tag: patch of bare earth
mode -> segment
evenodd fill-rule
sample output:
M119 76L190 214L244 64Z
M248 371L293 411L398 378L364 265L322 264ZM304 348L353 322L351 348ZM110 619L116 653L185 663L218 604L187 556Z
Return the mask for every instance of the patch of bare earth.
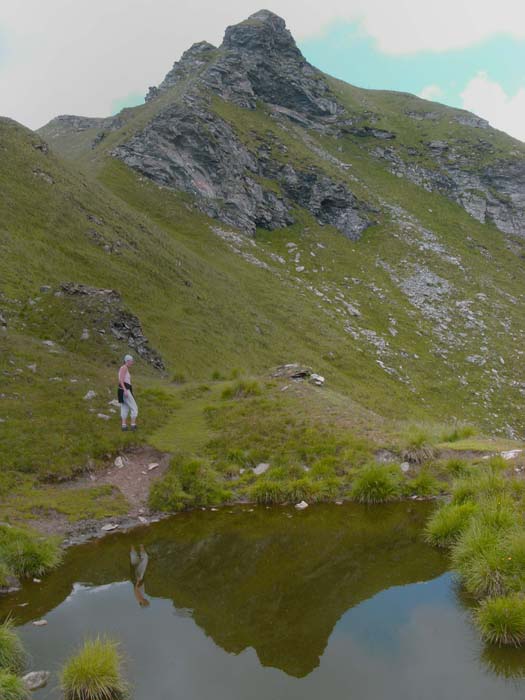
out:
M150 486L152 482L163 476L169 466L170 455L158 451L153 448L145 446L131 449L120 454L107 469L89 477L90 483L98 485L111 485L122 493L129 504L128 517L137 517L146 511Z

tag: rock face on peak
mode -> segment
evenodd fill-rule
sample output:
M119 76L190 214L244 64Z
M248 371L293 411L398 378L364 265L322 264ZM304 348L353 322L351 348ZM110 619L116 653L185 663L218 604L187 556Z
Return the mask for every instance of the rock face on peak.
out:
M205 41L194 44L184 53L179 61L175 62L172 68L158 87L154 86L150 87L145 99L148 101L187 78L194 72L198 71L207 65L213 56L213 54L217 49L211 44Z
M258 226L273 230L296 222L298 208L307 210L318 223L334 226L347 237L355 239L374 222L385 218L385 203L378 197L371 172L375 167L452 200L479 222L493 224L506 235L525 237L525 146L492 129L486 121L468 112L421 100L406 93L361 90L330 78L306 62L283 19L266 9L226 29L222 44L218 48L205 41L194 44L177 61L161 83L148 92L147 120L141 118L110 140L111 154L159 185L189 193L201 211L251 235ZM104 120L60 116L39 132L56 147L96 148L108 134L128 124L128 113ZM370 171L356 177L356 159L367 163Z
M114 149L113 154L131 167L160 184L192 194L202 211L250 234L259 226L272 230L294 223L293 209L298 205L307 209L320 223L333 225L349 238L356 238L371 224L370 207L355 196L346 184L327 176L312 166L300 170L269 156L270 147L264 143L256 153L241 141L232 127L209 108L210 93L243 109L255 110L259 103L267 105L277 115L322 131L331 126L344 109L337 101L323 76L304 59L283 19L263 9L239 24L227 28L222 45L217 49L206 41L193 45L172 68L158 88L150 88L147 100L153 100L174 86L187 80L187 89L180 100L162 109L150 123L130 140ZM279 188L271 190L260 181L265 178L276 180Z
M194 44L173 67L159 86L151 88L146 99L150 100L190 76L200 76L201 84L224 99L246 108L255 109L258 100L281 106L312 117L334 116L343 112L343 107L338 104L321 74L304 59L283 19L268 10L261 10L242 22L226 29L224 39L219 49L206 42Z

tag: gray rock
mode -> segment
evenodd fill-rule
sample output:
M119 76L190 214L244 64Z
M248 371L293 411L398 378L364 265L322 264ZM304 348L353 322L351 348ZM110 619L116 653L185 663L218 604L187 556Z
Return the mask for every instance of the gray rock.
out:
M112 336L125 343L136 352L144 360L160 371L165 369L164 363L159 353L150 346L147 338L144 333L139 319L124 308L119 293L110 289L101 289L85 285L69 282L61 284L61 290L64 295L75 300L83 310L90 313L97 322L104 319L107 324L106 328L99 328L98 332L103 336L108 332ZM82 339L90 338L88 329L83 329Z
M293 210L297 205L304 207L321 223L332 225L354 240L372 223L369 207L358 200L345 183L336 181L314 169L297 171L271 156L273 147L286 154L286 149L270 132L255 154L238 138L231 126L211 110L203 93L215 92L223 99L253 110L259 101L267 102L277 118L294 121L321 131L328 128L344 110L337 102L322 74L307 63L297 47L283 20L269 11L260 11L247 20L226 30L223 44L218 50L205 42L192 46L174 66L159 87L149 93L152 100L191 75L195 86L178 102L165 106L143 130L113 150L112 154L157 184L191 194L204 213L252 235L258 227L274 230L294 223ZM260 178L276 179L282 187L282 193L266 188ZM391 138L389 132L374 130L376 138Z
M270 468L270 464L268 463L260 463L253 469L253 473L258 476L264 474Z
M4 584L6 585L0 586L0 595L4 595L13 593L18 591L22 588L21 583L18 578L12 575L8 575Z
M51 675L49 671L35 671L27 674L22 678L24 685L28 691L35 691L46 686L48 682Z
M94 399L97 395L95 391L93 390L89 390L85 395L83 398L85 401L89 401Z

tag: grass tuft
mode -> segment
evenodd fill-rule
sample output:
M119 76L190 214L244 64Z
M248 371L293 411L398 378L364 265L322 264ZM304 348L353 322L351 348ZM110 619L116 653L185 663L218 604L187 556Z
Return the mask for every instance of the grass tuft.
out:
M525 642L525 601L521 596L514 595L488 599L482 602L475 614L475 621L484 641L501 646L522 646Z
M252 380L239 380L224 389L222 393L222 399L233 399L246 398L261 395L261 387L258 381Z
M121 672L122 660L118 645L114 640L98 638L86 641L78 653L67 662L61 672L61 686L66 700L122 700L128 696L128 689Z
M9 672L4 670L0 670L0 698L3 700L28 700L29 694L20 678Z
M430 544L441 547L447 547L455 543L468 526L471 518L477 509L477 505L470 503L458 504L447 504L440 507L431 517L426 527L425 534L425 538Z
M61 562L62 554L58 542L52 539L42 537L35 533L17 528L1 525L0 530L0 561L16 576L21 578L44 575L49 570L56 567Z
M361 503L368 503L368 504L385 502L395 500L399 497L401 492L399 478L392 470L386 467L374 464L361 469L356 478L353 484L351 494L353 499Z
M20 639L14 629L13 621L9 618L0 625L0 669L16 674L20 674L24 670L27 660L27 655Z

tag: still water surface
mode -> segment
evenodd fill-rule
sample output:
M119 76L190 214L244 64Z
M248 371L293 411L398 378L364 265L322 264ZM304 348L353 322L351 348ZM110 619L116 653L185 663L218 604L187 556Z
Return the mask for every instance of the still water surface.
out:
M362 700L510 700L525 697L525 652L498 652L484 647L470 625L468 603L462 601L443 555L422 543L421 530L432 506L423 502L367 508L354 505L312 507L300 513L288 508L241 508L185 514L129 534L121 534L68 550L64 565L41 584L29 584L17 595L0 603L0 616L12 611L33 661L32 668L54 671L49 687L34 694L35 700L60 699L56 671L87 635L107 634L121 641L134 700L313 700L339 698ZM142 596L133 589L129 547L143 542L150 557ZM36 628L31 621L45 616L48 626Z

